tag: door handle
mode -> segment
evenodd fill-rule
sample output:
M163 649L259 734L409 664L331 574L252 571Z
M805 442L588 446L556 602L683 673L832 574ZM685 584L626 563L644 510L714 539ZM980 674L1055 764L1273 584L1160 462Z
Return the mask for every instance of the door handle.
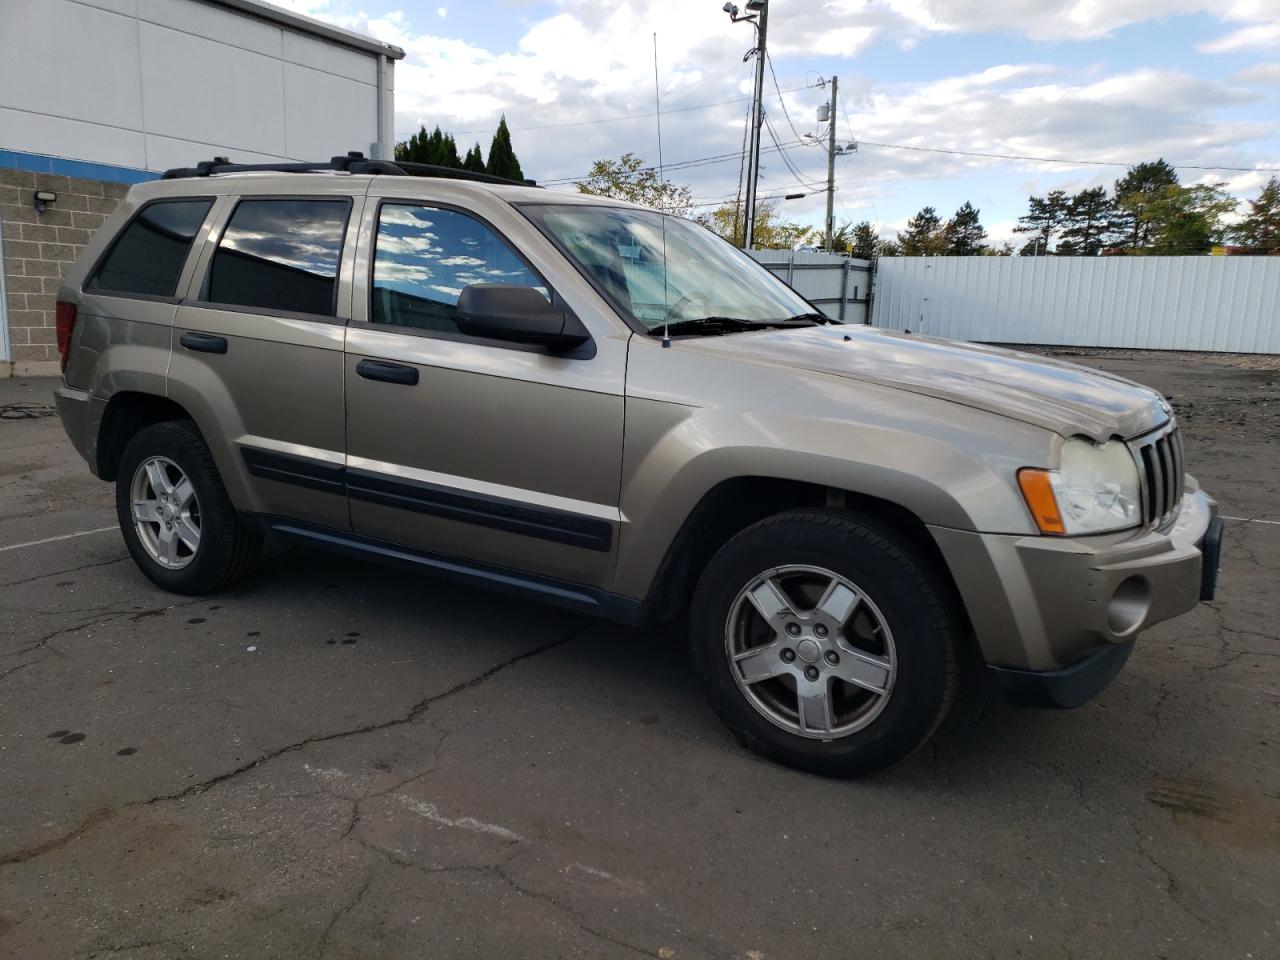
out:
M416 367L400 364L365 359L360 361L356 367L356 372L360 377L370 380L407 385L417 385L419 381L419 372Z
M228 349L228 341L223 337L205 333L189 332L181 335L179 343L185 348L193 351L220 354L225 354Z

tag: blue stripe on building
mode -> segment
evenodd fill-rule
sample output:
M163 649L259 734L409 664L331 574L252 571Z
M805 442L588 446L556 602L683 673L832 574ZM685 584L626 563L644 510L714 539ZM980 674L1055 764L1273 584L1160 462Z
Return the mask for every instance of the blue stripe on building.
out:
M0 168L5 168L93 180L133 184L160 178L161 173L134 168L0 149Z

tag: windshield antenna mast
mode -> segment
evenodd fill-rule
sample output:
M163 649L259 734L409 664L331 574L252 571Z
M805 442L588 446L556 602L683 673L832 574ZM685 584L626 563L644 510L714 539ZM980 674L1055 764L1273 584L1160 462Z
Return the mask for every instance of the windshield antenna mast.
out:
M665 183L663 168L663 157L661 123L661 114L657 35L656 30L653 34L654 65L655 97L658 157L658 175L660 183Z

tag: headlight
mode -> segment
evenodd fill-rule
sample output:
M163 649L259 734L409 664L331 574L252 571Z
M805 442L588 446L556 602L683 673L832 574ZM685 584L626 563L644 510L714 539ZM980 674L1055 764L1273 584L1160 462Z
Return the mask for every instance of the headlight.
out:
M1131 452L1123 442L1118 441L1096 444L1084 438L1076 437L1068 440L1062 445L1059 469L1051 471L1027 468L1018 472L1019 485L1040 531L1045 534L1066 535L1092 534L1126 529L1138 525L1141 515L1139 473Z

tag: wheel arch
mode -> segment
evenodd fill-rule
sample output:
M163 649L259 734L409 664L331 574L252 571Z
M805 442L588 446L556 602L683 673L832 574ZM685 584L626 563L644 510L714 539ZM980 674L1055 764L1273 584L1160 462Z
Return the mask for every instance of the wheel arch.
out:
M96 448L96 473L103 480L112 481L116 479L122 455L129 440L141 430L157 423L177 421L190 421L195 429L200 431L190 413L178 403L166 397L138 391L121 391L112 396L105 407L99 427Z
M653 578L646 599L646 607L656 621L675 619L687 609L700 571L722 546L747 527L763 519L788 510L804 508L827 508L846 513L903 537L928 566L935 580L955 601L958 609L968 614L945 559L923 520L916 513L899 503L878 496L822 484L768 476L740 476L721 481L705 493L685 519L668 548Z

